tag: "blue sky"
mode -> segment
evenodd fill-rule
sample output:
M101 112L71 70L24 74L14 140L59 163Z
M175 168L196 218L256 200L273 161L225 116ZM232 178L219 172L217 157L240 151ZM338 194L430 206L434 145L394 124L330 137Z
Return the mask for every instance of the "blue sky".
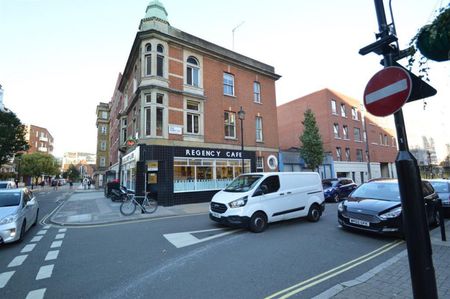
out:
M118 73L123 70L141 19L144 15L148 0L0 0L0 82L4 90L4 104L18 114L22 121L48 128L55 139L55 155L60 156L66 151L79 151L96 152L95 106L101 101L108 102L111 98ZM277 103L281 104L326 87L361 100L366 83L380 68L378 55L359 56L358 49L376 40L374 34L378 29L373 0L321 1L291 0L270 1L266 0L229 0L225 2L212 0L162 0L167 10L170 24L179 29L229 49L232 47L232 28L244 22L235 32L235 51L274 66L276 71L282 77L277 83ZM450 125L445 116L450 108L449 63L430 63L430 82L438 91L438 95L428 100L425 111L421 100L407 105L404 110L410 146L420 143L422 134L435 139L439 158L443 159L445 142L450 144ZM400 46L405 47L421 26L432 20L434 11L449 2L438 0L392 0ZM388 118L384 121L390 124L392 119Z

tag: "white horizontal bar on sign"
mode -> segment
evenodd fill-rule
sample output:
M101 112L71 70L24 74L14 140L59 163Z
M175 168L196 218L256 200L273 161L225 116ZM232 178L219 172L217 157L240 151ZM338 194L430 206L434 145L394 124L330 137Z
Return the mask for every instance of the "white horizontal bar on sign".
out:
M396 82L383 88L366 95L366 104L370 104L383 99L390 96L403 91L407 89L407 82L406 78Z

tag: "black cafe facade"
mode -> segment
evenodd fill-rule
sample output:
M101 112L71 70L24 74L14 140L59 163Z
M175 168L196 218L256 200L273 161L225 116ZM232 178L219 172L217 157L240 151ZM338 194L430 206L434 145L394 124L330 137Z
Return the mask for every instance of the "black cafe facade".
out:
M256 153L252 151L246 151L224 148L203 148L139 144L122 158L122 168L125 172L129 171L128 186L136 191L136 195L141 196L148 192L157 198L159 205L167 206L210 201L214 194L226 186L237 176L241 173L242 160L244 160L245 172L254 172L256 168Z

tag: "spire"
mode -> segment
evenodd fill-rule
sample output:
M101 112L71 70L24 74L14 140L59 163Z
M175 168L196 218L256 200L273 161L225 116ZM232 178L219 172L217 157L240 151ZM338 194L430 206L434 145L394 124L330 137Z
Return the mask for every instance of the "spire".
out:
M140 31L145 31L151 29L155 27L155 21L168 25L169 25L169 23L167 17L168 15L166 10L164 6L161 2L157 0L152 0L148 5L146 10L146 14L144 18L141 21L139 28Z

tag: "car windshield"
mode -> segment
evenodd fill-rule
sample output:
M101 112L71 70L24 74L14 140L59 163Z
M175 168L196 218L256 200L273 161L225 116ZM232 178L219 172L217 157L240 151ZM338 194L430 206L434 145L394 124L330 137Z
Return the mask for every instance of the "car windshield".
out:
M338 181L336 180L323 180L322 183L324 189L332 187L336 187L338 183Z
M262 177L262 175L240 175L240 176L234 179L224 190L224 191L231 192L245 192L253 188Z
M374 182L368 183L362 185L354 191L351 195L352 198L367 198L376 199L399 202L400 200L399 188L397 183Z
M7 187L7 183L0 183L0 189L5 189Z
M6 193L0 193L0 207L4 207L15 206L19 205L20 201L20 192L16 192L10 193L12 192L8 192Z
M449 192L449 184L445 182L436 182L430 181L431 184L437 193L445 193Z

